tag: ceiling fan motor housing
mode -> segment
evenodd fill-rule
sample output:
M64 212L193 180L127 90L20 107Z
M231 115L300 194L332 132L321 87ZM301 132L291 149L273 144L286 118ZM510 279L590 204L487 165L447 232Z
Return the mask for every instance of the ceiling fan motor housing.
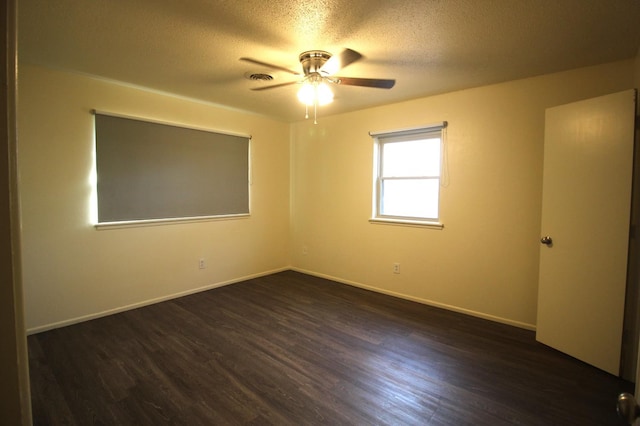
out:
M332 55L326 51L314 50L310 50L312 51L307 51L300 54L299 59L303 69L305 76L313 73L319 73L323 65L330 59Z

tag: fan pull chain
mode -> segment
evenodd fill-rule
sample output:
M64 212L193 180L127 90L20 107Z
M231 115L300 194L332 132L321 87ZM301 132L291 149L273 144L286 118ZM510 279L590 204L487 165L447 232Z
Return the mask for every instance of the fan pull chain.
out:
M314 103L314 124L317 124L317 99Z

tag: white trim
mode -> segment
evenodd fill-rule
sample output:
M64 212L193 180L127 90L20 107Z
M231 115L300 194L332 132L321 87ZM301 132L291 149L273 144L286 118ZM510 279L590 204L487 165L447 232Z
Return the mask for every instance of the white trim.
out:
M432 180L438 180L437 195L438 206L436 215L440 217L440 201L442 181L442 165L444 141L444 130L448 122L442 122L442 125L432 125L428 127L419 127L394 131L389 131L383 134L379 133L371 134L374 144L373 186L372 209L372 221L391 222L398 224L404 224L443 227L439 225L439 217L411 217L396 215L385 215L381 213L383 201L382 189L385 181L404 180L419 180L423 181ZM403 176L399 177L383 175L385 156L384 152L385 147L398 142L408 141L419 141L424 142L439 139L439 162L440 168L438 176Z
M377 218L370 218L369 222L373 224L382 224L404 226L425 227L427 228L442 229L444 228L444 224L437 222L421 221L417 220L401 219L393 218L395 219Z
M443 129L447 127L448 123L447 121L443 121L436 123L422 126L381 131L370 131L369 134L372 137L378 137L385 136L390 134L401 135L405 133L416 133L433 130Z
M155 124L159 124L182 128L190 130L195 130L225 135L230 136L246 138L250 140L252 139L252 135L227 131L223 131L214 129L189 125L163 120L154 119L150 118L112 112L94 109L89 110L94 115L100 115L146 122Z
M116 308L52 323L27 329L26 331L28 335L42 332L75 324L119 313L162 302L205 291L224 286L241 282L252 279L270 275L284 271L291 270L290 266L276 269L221 282L211 284L201 287L151 299Z
M329 275L291 266L279 268L234 279L216 283L197 288L128 305L99 312L27 329L26 334L30 335L87 321L166 301L244 281L290 270L318 277L387 295L427 305L484 319L525 329L535 331L535 325L513 320L438 302L411 296L378 288L353 281L343 279Z
M343 279L332 276L311 271L296 267L292 267L291 270L329 280L383 294L443 309L475 317L524 329L535 331L536 327L535 325L492 315L434 301L415 297L374 287L357 282Z
M175 218L165 218L159 219L139 220L108 222L102 222L94 224L94 227L99 230L104 229L113 229L137 227L154 226L184 223L189 223L207 221L229 220L238 219L245 219L250 218L250 213L243 213L241 214L193 217Z

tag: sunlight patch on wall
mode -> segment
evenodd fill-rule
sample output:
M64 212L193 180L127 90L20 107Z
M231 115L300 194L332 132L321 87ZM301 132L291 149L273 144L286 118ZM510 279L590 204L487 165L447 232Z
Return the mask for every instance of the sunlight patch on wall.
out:
M92 148L91 153L92 155L91 168L89 172L88 180L89 188L90 188L88 212L89 217L88 218L90 224L95 226L98 222L98 207L97 184L96 152L96 147L95 132L93 132Z

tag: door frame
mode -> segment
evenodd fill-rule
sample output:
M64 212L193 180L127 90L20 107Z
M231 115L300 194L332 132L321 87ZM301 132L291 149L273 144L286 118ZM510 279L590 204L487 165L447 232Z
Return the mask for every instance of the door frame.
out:
M4 84L0 90L3 97L2 101L0 125L2 153L0 157L0 168L6 173L0 185L0 196L3 201L0 216L0 262L3 266L0 270L1 281L0 292L0 361L0 413L9 424L28 425L32 423L26 332L24 322L21 273L17 157L17 69L18 65L17 38L17 0L7 0L2 8L0 15L5 23L2 39L2 73Z
M636 105L635 124L634 155L633 171L632 198L630 221L630 229L627 282L623 331L623 343L620 376L624 379L636 383L636 395L640 387L638 375L640 368L640 267L640 212L640 150L638 146L640 139L640 119L638 115L640 96Z

